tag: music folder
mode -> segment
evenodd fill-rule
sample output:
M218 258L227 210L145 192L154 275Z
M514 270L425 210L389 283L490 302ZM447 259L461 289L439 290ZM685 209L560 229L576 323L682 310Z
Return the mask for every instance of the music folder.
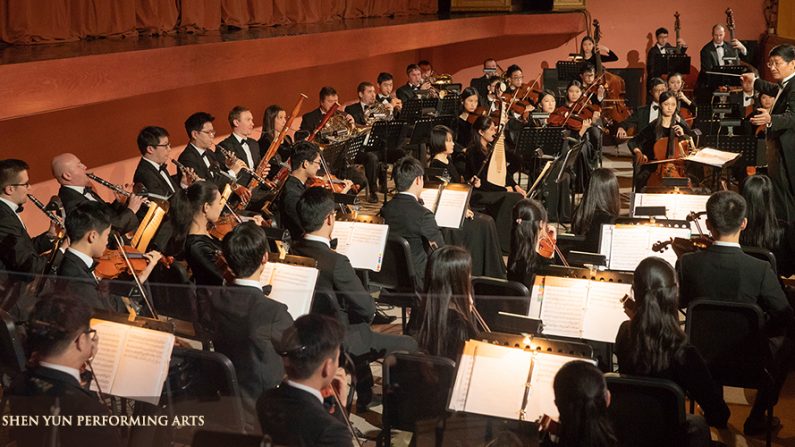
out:
M424 203L425 207L434 213L438 227L460 229L463 223L470 198L472 189L470 185L455 183L448 183L433 187L428 187L424 188L420 196Z
M556 374L563 365L571 361L581 360L596 364L594 360L584 358L505 346L474 340L467 340L457 368L455 381L448 405L448 410L465 412L514 420L535 421L545 414L557 419L558 413L554 400L553 381Z
M286 305L289 313L294 320L301 316L310 313L316 284L319 271L316 267L316 261L310 258L295 256L287 256L283 259L273 258L268 261L260 278L262 286L271 286L271 290L267 297Z
M97 379L91 383L91 389L106 394L150 403L154 405L158 404L167 375L175 338L174 334L121 323L93 318L90 324L92 329L96 330L99 341L97 353L90 364Z
M612 272L595 272L592 276L589 269L569 268L549 268L536 276L532 290L529 317L542 320L542 335L560 336L601 342L614 343L620 325L628 319L620 299L631 292L632 274Z
M642 260L651 256L659 256L675 266L677 258L673 250L666 250L662 252L655 252L652 248L657 242L664 241L674 237L689 239L691 235L691 230L689 222L680 220L665 220L621 218L614 224L601 226L599 252L607 258L607 270L633 271Z
M367 222L359 220L347 220L339 216L334 225L332 232L332 239L338 239L336 251L348 257L351 264L355 269L367 269L377 272L381 269L389 227L381 222L376 223L375 221Z

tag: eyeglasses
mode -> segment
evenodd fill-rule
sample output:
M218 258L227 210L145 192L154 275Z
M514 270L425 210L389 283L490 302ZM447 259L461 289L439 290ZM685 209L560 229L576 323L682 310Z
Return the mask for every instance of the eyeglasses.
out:
M316 160L311 163L314 164L318 166L322 166L322 162L320 160Z
M789 62L782 60L778 60L774 61L770 61L766 63L767 68L771 68L779 66L785 65Z
M156 147L164 147L171 148L171 144L170 143L167 143L163 144L158 144L154 146ZM214 135L214 132L213 133Z
M94 329L88 329L82 333L88 335L90 341L94 342L97 338L97 331Z
M25 186L24 187L28 188L32 185L28 182L25 183L11 184L4 185L6 186L19 187Z
M202 130L201 133L205 133L209 135L214 136L216 133L216 131L212 130L206 130L208 131Z

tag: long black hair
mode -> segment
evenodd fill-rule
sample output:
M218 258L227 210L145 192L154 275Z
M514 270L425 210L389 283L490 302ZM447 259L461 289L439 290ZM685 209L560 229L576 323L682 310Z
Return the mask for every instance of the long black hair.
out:
M273 104L267 107L263 114L263 118L262 135L268 135L269 139L273 140L276 136L275 125L275 120L279 113L285 111L281 106Z
M620 198L618 181L616 176L612 169L604 168L600 168L593 171L586 191L583 196L582 200L574 212L573 221L573 231L577 234L583 234L587 232L592 221L594 215L597 210L616 217L620 212Z
M631 364L629 373L641 375L652 375L667 369L686 341L685 335L679 324L677 311L678 289L675 271L667 261L658 257L649 257L640 262L634 273L632 288L635 302L635 315L630 322L630 336L632 347L629 360Z
M560 426L558 432L559 441L557 446L564 447L605 447L617 445L617 441L607 415L608 399L608 393L605 381L601 371L592 364L582 361L573 361L563 365L556 375L553 384L555 396L555 402L560 414Z
M481 137L480 132L484 132L491 128L493 122L490 117L486 116L479 116L472 125L472 133L470 147L473 147L484 152L487 152L481 143Z
M541 230L541 225L547 222L547 213L543 205L533 199L522 199L515 204L512 213L511 244L508 259L508 278L522 282L527 278L532 275L539 258L536 249Z
M219 189L215 184L204 181L198 181L191 184L187 189L178 189L172 199L169 214L173 228L173 237L170 241L169 252L177 254L183 250L184 242L194 216L201 210L204 204L212 203L216 198L219 193Z
M773 196L773 187L771 179L765 175L753 175L746 179L743 186L742 194L747 204L746 216L748 220L746 228L740 233L740 243L744 245L765 248L771 251L777 249L784 231L780 226L775 212Z
M450 313L456 313L469 333L475 333L476 329L471 308L472 291L471 284L471 256L466 250L458 246L448 245L434 251L429 258L425 274L425 293L422 299L421 310L422 320L417 336L418 345L432 355L449 355L464 342L467 334L450 333L456 329L448 327L448 317Z

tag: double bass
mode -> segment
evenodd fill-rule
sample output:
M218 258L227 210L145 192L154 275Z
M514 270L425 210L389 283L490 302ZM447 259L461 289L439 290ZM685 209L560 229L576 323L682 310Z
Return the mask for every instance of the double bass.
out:
M601 31L599 21L596 19L593 20L594 33L596 74L598 78L602 78L601 84L605 90L605 96L602 102L602 117L606 128L624 121L630 116L630 112L626 104L625 96L626 94L626 86L623 78L605 70L602 64L601 57L598 47L601 36Z

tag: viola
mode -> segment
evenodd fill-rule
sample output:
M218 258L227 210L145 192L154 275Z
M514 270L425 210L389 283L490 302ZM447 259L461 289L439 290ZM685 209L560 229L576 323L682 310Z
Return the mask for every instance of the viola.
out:
M344 193L346 185L345 181L340 179L333 175L328 175L321 177L312 177L307 180L306 185L307 188L316 187L322 187L330 190L335 193ZM354 183L349 189L355 193L358 193L360 189L360 185Z
M122 274L129 271L127 264L119 249L106 249L102 256L98 259L98 263L94 271L96 276L103 279L112 279L116 278ZM148 259L140 252L130 246L121 247L127 256L133 269L133 274L137 275L143 272L147 267L149 263ZM162 256L158 262L166 267L170 267L174 260L172 256Z
M536 252L544 258L551 259L554 257L556 250L556 235L554 230L549 226L546 230L541 233L538 246Z
M578 132L581 130L584 118L572 112L571 107L564 105L559 107L552 113L551 113L547 119L548 126L553 127L565 127L573 131Z
M491 115L486 107L478 106L474 112L467 112L466 122L470 124L474 124L477 119L481 116L490 116L495 122L496 126L499 122L499 115L498 111L492 112Z
M210 225L212 226L208 230L211 236L219 240L223 240L224 237L230 232L240 223L233 215L229 214L224 214L214 223Z

